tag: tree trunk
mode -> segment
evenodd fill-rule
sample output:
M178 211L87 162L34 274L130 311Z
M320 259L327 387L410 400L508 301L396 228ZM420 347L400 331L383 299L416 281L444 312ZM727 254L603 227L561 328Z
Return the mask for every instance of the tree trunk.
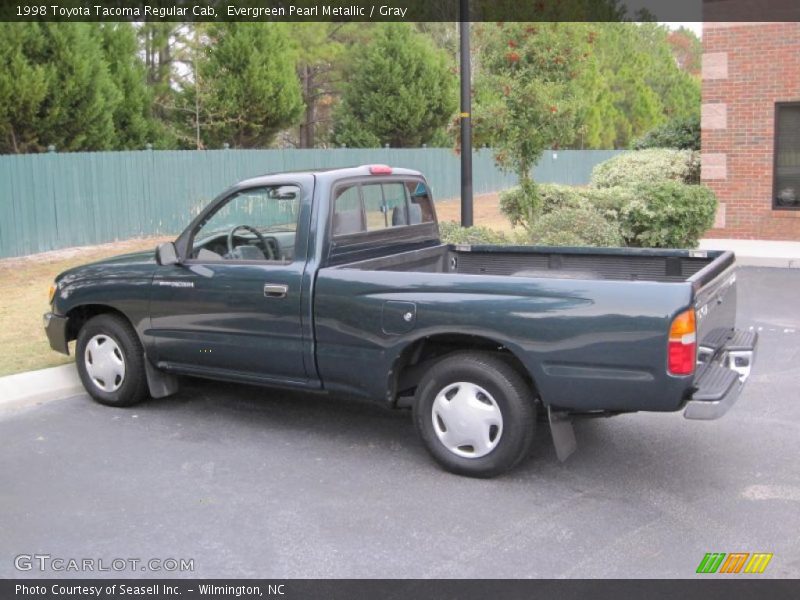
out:
M163 84L165 80L169 81L169 71L171 67L171 49L169 39L163 45L158 52L158 71L157 76L159 84Z
M15 154L19 154L19 150L16 137L13 126L12 126L10 131L13 150Z
M145 31L145 61L147 73L147 78L148 84L152 86L155 82L155 76L154 37L154 33L151 28Z
M300 125L299 144L300 148L314 148L315 142L316 98L314 92L314 80L312 68L306 64L301 71L301 80L303 97L305 105L305 121Z

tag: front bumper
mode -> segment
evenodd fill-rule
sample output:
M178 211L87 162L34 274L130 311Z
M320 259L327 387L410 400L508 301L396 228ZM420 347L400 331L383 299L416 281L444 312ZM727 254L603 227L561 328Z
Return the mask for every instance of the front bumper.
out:
M52 349L58 352L69 355L67 339L67 330L68 318L49 312L43 315L45 331Z
M758 336L756 332L744 331L733 331L718 348L701 348L701 355L711 359L698 365L698 373L695 383L695 390L684 411L684 417L688 419L710 420L720 418L734 405L751 372L755 359Z

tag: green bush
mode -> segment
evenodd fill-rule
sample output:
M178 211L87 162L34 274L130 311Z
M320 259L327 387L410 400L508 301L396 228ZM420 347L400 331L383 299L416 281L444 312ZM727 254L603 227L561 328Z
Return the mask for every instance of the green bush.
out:
M536 185L534 196L518 187L501 193L501 208L513 225L523 225L531 243L546 245L609 246L626 245L641 247L696 247L700 237L712 226L716 207L716 199L712 191L702 186L682 182L683 178L692 179L691 173L698 153L686 151L662 150L645 150L625 154L604 164L605 168L596 170L599 187L579 187L551 184ZM493 236L502 236L503 241L467 242L472 243L520 243L519 234L508 236L491 231ZM484 231L482 235L462 231L457 234L462 237L476 235L481 239L492 239L484 228L475 228ZM663 171L661 175L655 176L658 169ZM629 156L635 156L637 160L630 161Z
M587 188L582 188L573 186L558 184L542 184L537 187L538 194L540 199L542 214L547 214L562 208L570 207L575 208L586 205L587 199Z
M609 221L617 222L623 206L637 197L632 188L620 186L605 188L579 187L557 184L541 184L536 187L541 216L562 208L578 208L587 206L595 208ZM536 222L536 217L531 206L530 198L523 193L521 188L517 187L501 193L501 209L514 226L521 225L528 230L535 229L530 224Z
M700 150L700 141L701 135L699 114L691 117L673 119L651 130L632 144L633 149L640 150L650 148L670 148L690 150Z
M623 209L626 205L637 197L634 189L630 186L616 186L605 188L583 188L583 195L587 203L604 216L609 221L613 223L619 223L620 215Z
M516 242L501 232L482 226L475 226L467 228L463 228L459 223L453 221L439 222L439 231L442 242L451 244L492 245L504 245Z
M684 183L699 183L700 171L700 160L698 152L687 150L664 149L660 148L626 152L596 166L592 172L591 183L594 188L603 188L656 183L666 181L676 181Z
M716 197L711 189L698 185L688 185L672 181L653 184L641 184L635 188L635 193L638 198L627 203L621 211L621 228L629 245L642 247L677 248L695 248L702 234L712 226L716 208Z
M563 206L541 216L536 222L531 235L531 241L538 245L567 246L623 246L623 239L618 225L605 219L599 211L586 204L577 206Z

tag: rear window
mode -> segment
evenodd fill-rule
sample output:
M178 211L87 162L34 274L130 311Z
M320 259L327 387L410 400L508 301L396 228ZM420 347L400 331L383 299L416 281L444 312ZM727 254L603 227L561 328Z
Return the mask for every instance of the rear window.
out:
M336 189L334 196L333 235L338 236L434 222L434 213L429 191L424 183L417 181L387 181L382 182L363 182L345 185Z

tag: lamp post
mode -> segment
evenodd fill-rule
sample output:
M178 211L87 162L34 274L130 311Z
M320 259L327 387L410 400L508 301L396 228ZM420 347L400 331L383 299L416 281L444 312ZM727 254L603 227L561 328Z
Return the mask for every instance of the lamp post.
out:
M472 170L472 138L471 115L471 69L469 33L470 29L469 18L469 0L460 0L460 82L461 86L460 103L461 166L461 227L471 227L473 223L473 193Z

